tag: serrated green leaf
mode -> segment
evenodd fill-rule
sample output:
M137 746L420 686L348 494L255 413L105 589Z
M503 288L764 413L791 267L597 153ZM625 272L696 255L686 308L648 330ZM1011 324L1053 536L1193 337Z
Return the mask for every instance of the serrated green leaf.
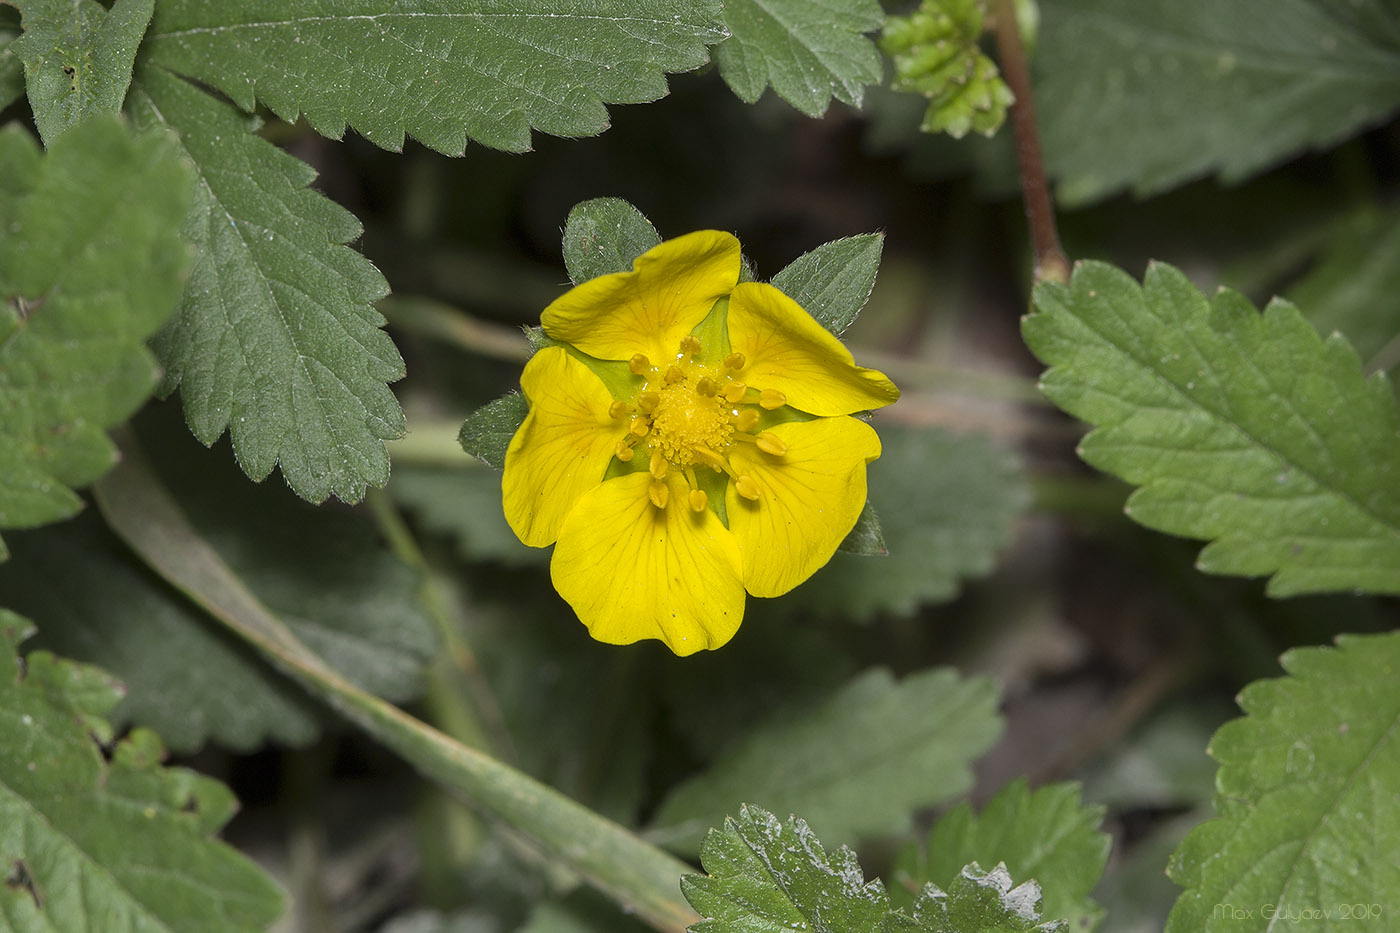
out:
M215 87L248 112L260 101L289 123L302 116L322 135L340 139L348 126L383 148L400 150L406 134L445 154L461 154L468 139L511 152L528 150L532 128L556 136L593 136L608 127L607 103L643 103L667 94L665 72L687 72L707 62L707 46L722 39L718 0L595 0L583 5L563 0L474 0L445 6L433 0L353 0L312 16L294 3L230 0L211 7L205 0L162 0L147 38L151 61Z
M1210 744L1210 753L1219 763L1216 805L1219 817L1195 828L1175 852L1168 872L1184 888L1168 920L1168 933L1261 929L1275 919L1307 918L1298 929L1329 931L1388 929L1392 906L1400 901L1400 810L1393 802L1400 781L1400 632L1374 636L1340 636L1335 648L1299 648L1286 653L1280 661L1290 676L1254 682L1238 698L1246 716L1223 725Z
M913 810L953 798L971 787L970 763L996 740L1001 729L995 684L984 678L962 679L948 669L923 671L896 682L886 669L875 668L854 679L826 701L798 715L782 715L756 725L707 771L675 788L659 806L649 834L678 849L693 851L706 829L747 801L782 812L804 812L824 837L845 842L863 835L895 834L906 830Z
M829 854L804 820L791 816L786 823L756 805L739 808L737 818L726 818L721 829L711 829L705 838L700 858L706 875L684 875L681 880L682 891L690 904L706 918L688 929L694 933L770 933L782 930L809 930L815 933L844 933L848 931L875 931L890 911L889 899L880 880L865 881L855 854L843 846Z
M49 146L57 136L90 115L118 113L130 83L136 52L153 13L154 0L116 0L109 10L94 0L22 0L24 34L14 43L12 53L23 62L29 101L40 135Z
M881 528L889 555L878 559L847 553L836 553L831 562L800 587L771 604L774 612L871 619L881 612L910 615L922 604L955 597L963 577L986 574L992 568L997 551L1009 541L1015 519L1029 504L1029 493L1022 470L1014 458L974 435L957 435L934 429L914 430L879 424L883 448L881 458L869 466L869 498L881 516Z
M1163 532L1213 540L1200 555L1198 567L1206 572L1256 576L1273 574L1267 592L1276 596L1341 589L1400 593L1400 486L1392 473L1400 462L1400 415L1389 384L1382 376L1364 379L1355 353L1340 335L1323 341L1294 306L1276 299L1261 315L1239 294L1224 289L1208 301L1179 271L1160 263L1150 266L1143 287L1111 265L1079 263L1068 286L1043 284L1035 289L1036 312L1024 319L1023 334L1031 349L1050 366L1041 388L1059 407L1097 426L1081 443L1079 453L1088 463L1142 487L1131 496L1125 511L1136 521Z
M448 470L407 467L396 467L386 491L426 529L451 536L461 557L465 560L494 562L509 566L538 567L549 563L549 550L524 546L504 518L500 473L494 469L469 468Z
M28 654L21 669L13 653L29 628L24 619L0 609L0 746L7 750L0 758L0 866L9 881L0 896L7 930L171 930L246 931L265 928L281 913L283 897L271 879L245 857L211 837L230 817L237 805L225 786L187 770L161 767L162 747L153 733L139 729L116 745L107 761L97 741L110 741L110 731L101 718L120 695L120 685L97 669L57 659L42 650Z
M1067 920L1075 931L1095 930L1104 913L1088 896L1104 872L1111 840L1098 829L1104 815L1104 806L1082 806L1078 784L1050 784L1031 792L1025 779L1017 779L1002 790L985 805L979 816L965 802L939 819L923 844L912 844L902 852L896 864L893 885L894 892L919 890L929 882L948 891L968 863L1004 864L1013 878L1034 879L1042 891L1041 913L1048 917Z
M182 286L189 253L178 237L179 220L188 205L189 177L167 140L132 136L116 118L93 119L55 141L46 157L17 125L0 132L0 309L0 528L32 527L73 515L82 505L72 488L92 482L113 464L116 452L102 430L126 419L148 397L157 380L157 368L143 341L169 317Z
M630 271L635 258L662 241L648 219L630 203L618 198L598 198L575 205L569 213L564 230L562 253L570 279L575 285L605 274Z
M190 753L209 741L244 751L270 740L303 745L319 735L323 716L303 692L139 564L93 518L17 537L11 562L0 567L0 600L42 621L42 645L81 659L99 660L127 683L131 691L115 713L119 721L155 727L175 749ZM244 586L278 611L286 625L346 678L375 693L402 701L417 694L421 671L437 648L432 626L416 602L417 576L391 556L363 516L310 507L279 486L253 487L240 476L225 445L202 451L175 422L153 432L147 422L145 433L162 453L162 470L185 511L235 570Z
M503 469L505 457L510 441L528 413L529 407L526 398L520 392L511 392L479 409L465 420L459 433L459 439L464 451L497 470Z
M883 530L878 515L868 499L852 530L837 548L839 552L860 556L888 556L888 550L883 534Z
M1227 182L1240 180L1306 148L1328 146L1393 112L1400 103L1400 9L1385 0L1274 0L1264 14L1251 4L1196 0L1059 0L1046 4L1035 63L1039 78L1035 91L1048 164L1063 202L1084 204L1130 186L1139 196L1157 193L1202 175L1217 173Z
M371 303L387 294L387 284L372 263L345 245L362 232L356 218L308 186L316 172L251 132L254 125L229 105L158 68L139 68L128 105L138 123L175 129L198 174L195 202L185 223L185 234L201 249L178 313L154 344L166 368L164 393L180 388L189 428L206 446L228 430L244 471L256 481L265 478L276 465L297 494L314 503L333 495L350 503L361 498L367 485L384 485L390 463L383 441L403 434L404 416L387 384L404 375L403 363Z
M838 338L856 318L873 290L883 247L883 233L873 233L831 241L799 257L774 276L771 283L798 303Z
M946 132L955 138L962 138L971 129L989 137L1002 125L1014 96L992 61L980 50L979 43L984 27L982 0L925 0L921 7L907 17L891 17L885 25L880 44L894 64L893 90L916 92L929 99L921 127L927 133Z
M1356 349L1363 362L1371 360L1400 334L1400 264L1393 261L1400 252L1400 209L1384 210L1368 209L1347 220L1328 244L1314 268L1288 290L1288 296L1300 307L1323 336L1339 330Z
M724 8L724 22L731 35L715 49L715 58L725 82L742 101L755 103L770 83L777 95L806 115L817 118L824 113L833 97L858 109L866 86L881 83L882 63L874 43L864 35L879 29L885 17L877 0L728 0Z
M917 901L913 921L906 921L899 914L889 918L882 928L882 933L1053 933L1067 933L1069 926L1064 920L1054 919L1041 923L1039 906L1041 891L1035 881L1027 881L1017 886L1004 865L998 865L990 871L983 871L975 863L964 868L945 892L932 885L925 889Z

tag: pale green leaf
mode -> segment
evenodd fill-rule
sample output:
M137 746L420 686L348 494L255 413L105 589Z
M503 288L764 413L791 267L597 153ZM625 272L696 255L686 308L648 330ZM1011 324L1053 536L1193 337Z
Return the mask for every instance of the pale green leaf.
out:
M879 29L885 17L877 0L728 0L724 8L724 22L731 35L716 48L715 55L722 77L740 99L753 104L770 84L778 96L806 115L816 118L824 113L833 97L858 109L866 87L882 80L882 63L874 43L864 35Z
M994 742L1001 731L995 684L984 678L961 679L949 669L923 671L896 682L887 670L876 668L861 674L825 701L797 714L778 715L755 726L708 770L672 790L659 807L648 835L678 849L693 851L706 829L747 801L780 812L803 812L825 838L841 841L907 831L913 810L954 798L971 787L970 763Z
M722 39L718 0L484 0L447 4L432 0L358 0L310 9L289 0L226 0L214 6L202 0L162 0L147 38L151 61L217 88L248 112L260 101L287 122L302 116L322 135L339 139L348 126L383 148L401 149L406 134L445 154L461 154L468 139L509 151L528 150L532 128L556 136L593 136L608 127L607 103L643 103L667 94L665 73L691 71L708 61L707 46Z
M839 552L860 556L888 556L888 550L883 534L883 529L877 513L868 499L852 530L838 547Z
M968 863L992 864L1003 863L1014 878L1034 879L1042 890L1042 912L1045 916L1069 921L1073 930L1094 930L1104 913L1088 896L1101 877L1109 854L1110 838L1098 830L1104 815L1104 807L1081 805L1079 787L1072 783L1048 785L1031 792L1025 779L1018 779L1003 789L976 814L967 802L942 816L922 844L912 844L901 853L896 865L893 889L913 891L930 882L947 891Z
M288 483L301 497L317 503L331 494L351 503L363 496L366 485L381 485L388 479L389 459L383 441L403 434L404 416L386 383L402 377L405 366L371 303L387 293L387 283L370 262L344 244L360 236L360 226L353 216L308 186L316 172L252 133L252 123L227 104L159 68L139 69L128 106L140 124L173 128L198 174L195 202L183 229L200 250L179 312L154 344L166 368L165 393L179 386L190 430L207 446L228 429L242 467L251 478L261 481L277 465Z
M1210 754L1221 764L1216 781L1218 818L1194 828L1175 853L1168 872L1185 889L1171 912L1168 933L1192 933L1265 928L1273 918L1307 917L1297 928L1320 932L1390 929L1394 905L1400 902L1400 809L1394 805L1400 775L1400 633L1373 636L1340 636L1335 647L1293 649L1280 659L1288 677L1259 681L1247 686L1238 699L1246 715L1223 726L1210 743Z
M879 879L866 882L855 854L843 846L829 854L804 820L791 816L786 823L757 806L739 807L737 818L725 818L721 829L711 829L705 838L700 858L706 875L684 875L680 883L686 898L706 919L688 928L694 933L774 933L791 930L809 930L815 933L840 933L877 930L891 910L887 894Z
M433 469L413 467L396 467L386 491L427 530L448 535L454 540L459 555L466 560L495 562L511 566L542 566L548 562L550 552L546 549L528 547L521 542L505 520L502 502L502 478L497 469L484 469L474 466L457 469Z
M0 600L40 620L42 645L83 660L99 661L128 684L129 694L115 712L118 720L156 728L174 748L190 753L208 741L245 751L270 740L303 745L318 736L323 716L302 691L143 567L94 519L17 536L12 561L0 567ZM413 697L421 686L421 671L438 649L433 629L417 602L418 577L390 554L365 516L312 507L278 486L251 486L240 475L225 444L205 452L173 422L160 432L142 431L157 444L159 436L174 439L161 445L161 468L186 513L237 572L243 585L279 612L289 628L349 681L397 701Z
M1400 209L1384 210L1368 209L1348 219L1333 236L1314 268L1288 290L1288 297L1301 308L1323 336L1339 330L1355 348L1363 361L1372 360L1400 335L1400 264L1394 260L1400 253ZM1396 360L1387 359L1386 368L1394 367Z
M282 897L274 882L248 859L210 836L232 816L237 804L225 786L185 769L161 767L163 750L154 733L139 729L113 747L108 759L98 743L112 740L103 716L120 695L120 686L101 671L35 651L20 665L13 654L29 629L24 619L0 609L0 765L0 867L9 882L0 893L0 914L7 930L251 931L269 926L282 910Z
M826 243L796 259L773 277L771 284L792 298L833 334L840 336L856 318L873 290L883 247L884 234L874 233L845 238Z
M912 922L899 915L890 916L881 929L883 933L1029 933L1069 933L1069 923L1057 918L1041 923L1040 888L1033 880L1016 885L1006 867L999 864L990 871L984 871L973 862L962 870L945 891L934 886L926 887L916 902Z
M929 99L920 129L929 133L945 132L958 139L972 129L988 137L1001 127L1014 96L991 59L982 52L979 44L984 27L982 0L925 0L919 9L905 17L891 17L885 24L880 45L893 61L894 77L891 86L894 90L916 92Z
M1294 306L1276 299L1261 315L1241 295L1224 289L1208 301L1177 269L1159 263L1150 266L1143 287L1112 265L1079 263L1068 286L1044 283L1035 289L1036 312L1025 319L1022 331L1031 349L1050 366L1041 388L1058 406L1098 427L1081 442L1079 453L1088 463L1142 487L1128 499L1128 516L1159 531L1212 540L1197 560L1203 572L1256 576L1273 574L1267 591L1275 597L1335 589L1400 593L1400 416L1385 377L1364 378L1354 351L1339 335L1323 341Z
M1035 88L1047 159L1062 201L1077 203L1098 199L1127 187L1144 196L1217 172L1226 182L1242 179L1308 148L1328 146L1384 118L1400 106L1400 8L1388 0L1271 0L1265 10L1254 4L1196 0L1057 0L1043 3L1043 20L1035 62L1039 79Z
M506 453L511 439L529 412L528 402L521 393L511 392L479 409L466 419L459 432L459 440L465 452L498 470L503 469Z
M577 204L570 210L564 230L562 252L571 282L577 284L605 274L630 271L635 258L662 241L647 217L627 201L617 198L599 198Z
M130 83L137 49L153 13L154 0L116 0L109 10L94 0L22 0L24 34L14 43L12 53L23 62L29 101L36 125L46 144L87 116L118 113Z
M978 436L953 434L937 429L912 430L882 424L876 419L883 446L882 457L869 466L869 500L878 511L887 556L873 557L838 552L829 564L801 586L771 605L774 612L870 619L881 612L909 615L924 603L950 599L958 593L962 578L986 574L993 566L997 552L1009 542L1014 522L1029 504L1029 491L1017 460Z
M133 136L114 118L98 118L57 139L46 156L17 124L0 132L0 378L0 528L31 527L68 517L82 507L72 488L92 482L113 464L116 452L102 430L126 419L151 394L159 373L143 342L170 316L182 286L189 253L178 237L178 226L188 204L189 177L166 139Z

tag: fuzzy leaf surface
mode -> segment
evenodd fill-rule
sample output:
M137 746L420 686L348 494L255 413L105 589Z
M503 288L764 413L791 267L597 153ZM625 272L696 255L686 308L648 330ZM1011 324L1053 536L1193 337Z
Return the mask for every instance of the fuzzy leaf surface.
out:
M247 112L260 102L289 123L302 116L322 135L340 139L348 126L383 148L401 150L406 134L445 154L461 154L468 139L511 152L529 150L532 128L559 137L597 135L609 126L605 103L644 103L666 95L665 73L691 71L708 61L707 46L723 39L718 0L486 0L356 0L310 7L287 0L228 0L213 6L200 0L162 0L148 35L151 60L219 89Z
M781 716L756 725L707 771L678 786L660 805L649 834L679 849L693 851L706 829L747 801L780 812L804 812L825 838L849 842L862 835L894 834L907 830L913 810L950 799L971 787L970 763L995 742L1001 730L996 686L985 678L962 679L949 669L928 670L896 681L886 669L875 668L855 678L826 701L801 714Z
M873 557L839 552L806 583L771 604L772 612L795 612L869 620L881 613L910 615L925 603L951 599L956 595L964 578L986 574L993 567L997 553L1010 539L1014 523L1030 502L1022 467L1011 456L975 435L959 435L935 429L914 430L882 424L875 416L884 449L880 459L869 465L869 496L879 520L887 556Z
M22 0L24 34L14 43L13 52L23 63L29 102L39 131L46 144L88 115L118 113L131 80L136 51L153 13L154 0L116 0L109 10L94 0Z
M212 837L232 815L238 804L224 785L185 769L161 767L164 750L154 732L138 729L115 745L108 761L98 743L111 743L114 734L103 717L120 696L121 685L100 670L35 651L20 666L14 652L31 629L25 619L0 609L0 744L7 752L0 756L0 863L10 881L0 892L0 913L7 929L32 930L239 931L267 928L282 911L282 896L275 883L246 857Z
M1035 933L1069 933L1069 924L1059 918L1041 922L1040 900L1041 892L1035 881L1027 881L1017 886L1005 866L999 864L990 871L983 871L975 863L965 867L945 891L931 885L925 888L916 902L912 921L906 921L902 915L895 915L886 920L882 933Z
M732 35L717 47L715 55L723 79L740 99L753 104L770 84L778 96L809 117L820 117L834 98L859 109L866 87L882 80L882 63L875 45L865 34L879 29L885 17L877 0L729 0L724 7L724 22Z
M1218 818L1195 827L1173 855L1168 874L1185 889L1170 914L1168 933L1262 929L1262 908L1270 904L1279 918L1308 917L1300 927L1324 933L1349 929L1389 929L1391 906L1400 900L1400 809L1393 803L1400 777L1400 634L1340 637L1334 646L1292 649L1280 659L1288 677L1255 681L1238 698L1246 715L1221 727L1208 748L1220 765L1216 781ZM1380 905L1380 914L1344 915L1343 905ZM1253 912L1254 924L1216 907L1221 904Z
M510 441L528 413L529 407L525 396L518 392L511 392L479 409L466 419L459 432L459 440L465 452L497 470L503 470L505 457Z
M1079 445L1083 460L1140 487L1125 507L1132 519L1166 533L1213 540L1200 554L1197 567L1206 572L1252 576L1271 575L1267 590L1274 597L1338 589L1400 593L1400 412L1385 377L1364 378L1354 350L1340 335L1323 340L1293 305L1277 299L1261 314L1241 295L1224 289L1208 300L1177 269L1159 263L1150 266L1142 286L1112 265L1080 262L1067 286L1041 284L1035 291L1036 312L1024 319L1023 333L1031 349L1050 367L1042 380L1042 391L1061 408L1097 426Z
M345 244L360 236L360 224L351 214L309 187L315 170L251 132L256 125L232 107L160 68L140 68L128 104L139 124L172 128L197 171L196 195L183 230L200 250L178 313L154 344L166 370L163 394L179 386L191 432L208 446L228 429L241 465L251 479L262 480L278 465L289 485L303 498L317 503L332 495L350 503L361 498L367 485L382 485L388 479L389 459L383 441L403 434L404 416L387 384L404 375L404 364L371 303L387 294L387 282L370 262Z
M1025 779L1017 779L998 793L977 815L966 802L941 817L922 844L912 844L902 852L896 864L894 892L916 890L931 882L946 891L969 863L992 864L1003 863L1014 878L1034 879L1042 890L1042 912L1045 916L1068 920L1073 930L1094 930L1104 913L1088 896L1105 869L1111 839L1099 830L1105 808L1081 804L1079 786L1067 783L1048 785L1031 792Z
M0 133L0 376L0 528L31 527L68 517L82 507L74 488L92 482L113 464L116 452L103 430L123 421L145 401L156 384L159 370L143 342L164 323L178 300L189 255L177 232L189 200L189 177L166 139L133 136L114 118L94 119L56 140L45 156L18 125Z
M570 210L564 230L562 252L570 280L576 285L605 274L631 271L633 260L647 250L659 244L662 240L649 220L635 207L625 200L617 198L599 198L577 204Z
M1042 123L1047 160L1061 199L1072 204L1095 200L1127 187L1140 195L1158 193L1196 177L1217 173L1225 182L1238 181L1305 149L1326 147L1386 117L1400 106L1400 7L1387 0L1273 0L1264 16L1254 4L1193 0L1058 0L1045 4L1036 54L1036 105Z
M774 276L771 283L798 303L826 328L838 337L850 326L866 303L873 289L883 249L883 234L873 233L831 241L799 257Z

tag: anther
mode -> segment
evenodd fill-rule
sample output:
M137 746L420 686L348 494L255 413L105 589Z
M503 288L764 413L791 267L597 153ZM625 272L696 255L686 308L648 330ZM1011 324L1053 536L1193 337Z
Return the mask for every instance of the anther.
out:
M633 418L629 426L629 432L638 438L643 437L648 433L650 426L648 419L639 415Z
M696 446L692 448L692 452L694 459L717 471L726 471L727 464L723 457L708 448L700 446Z
M628 363L629 370L634 374L639 375L644 375L650 370L651 365L648 359L645 355L639 353L632 356Z
M782 407L786 404L786 397L784 393L778 390L769 388L771 389L763 389L760 394L759 405L767 410L773 410Z
M653 505L659 509L665 509L669 498L669 490L666 484L661 481L654 481L649 485L648 492L649 498Z
M669 463L659 450L653 450L650 460L649 467L649 471L655 480L662 480L668 473Z
M737 477L735 484L736 492L741 496L752 501L757 501L760 497L760 491L758 485L749 474L744 474Z
M689 504L691 509L696 512L702 512L706 509L708 501L708 497L705 491L701 489L695 488L690 491L689 496Z
M698 338L693 335L687 335L680 340L680 349L681 353L687 356L695 355L701 353L702 349L702 345Z
M783 439L771 431L764 431L757 436L756 441L758 448L766 453L779 457L787 452L787 445Z
M608 412L609 416L613 419L620 419L629 412L630 408L624 401L616 400L611 403Z
M664 376L664 381L668 384L674 384L682 381L685 377L685 372L677 364L671 364L667 369Z
M633 458L634 452L633 448L625 440L618 442L615 448L615 455L621 462L628 462Z
M729 381L725 387L724 392L724 397L726 401L736 404L743 400L747 392L747 387L745 383L737 381Z
M636 399L636 404L641 411L649 415L653 413L660 401L660 396L659 392L648 390L639 393Z
M739 413L735 418L734 425L738 431L746 433L751 431L757 424L760 418L759 412L750 408Z
M713 379L707 376L701 378L697 383L695 389L698 395L712 398L716 396L718 392L718 386Z
M743 353L735 352L726 357L724 361L724 366L730 370L742 370L746 364L746 359Z

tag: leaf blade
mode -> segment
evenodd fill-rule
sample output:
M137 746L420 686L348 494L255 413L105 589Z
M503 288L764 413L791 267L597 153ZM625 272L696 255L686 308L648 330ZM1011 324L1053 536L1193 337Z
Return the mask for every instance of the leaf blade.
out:
M774 276L771 283L797 302L825 327L838 337L854 322L873 290L883 248L883 233L872 233L831 241L799 257Z

